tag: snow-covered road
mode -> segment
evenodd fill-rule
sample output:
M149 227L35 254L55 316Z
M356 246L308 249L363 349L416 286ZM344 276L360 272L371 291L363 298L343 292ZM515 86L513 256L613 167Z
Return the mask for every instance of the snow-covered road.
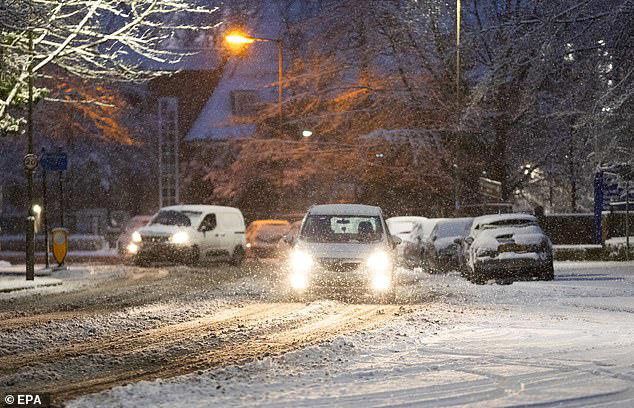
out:
M147 270L107 268L91 275L92 283L86 287L75 283L70 291L46 293L33 299L30 295L0 302L3 311L0 323L0 389L19 384L43 384L71 407L116 406L132 407L251 406L505 406L522 405L569 406L634 406L634 263L558 263L554 282L517 282L511 285L472 285L456 275L420 275L422 280L401 285L398 305L377 305L318 298L307 303L289 303L280 293L269 263L242 271L219 269L160 268ZM20 306L38 304L41 309L34 316L18 313ZM67 301L73 306L59 309ZM403 270L405 279L413 274Z
M634 264L586 264L562 263L557 265L557 280L553 282L522 282L507 286L494 285L476 286L465 282L456 275L429 276L410 290L439 294L432 302L414 304L409 311L382 328L357 333L281 355L166 380L138 383L76 400L71 406L252 406L441 406L464 405L485 407L523 405L568 406L634 406Z

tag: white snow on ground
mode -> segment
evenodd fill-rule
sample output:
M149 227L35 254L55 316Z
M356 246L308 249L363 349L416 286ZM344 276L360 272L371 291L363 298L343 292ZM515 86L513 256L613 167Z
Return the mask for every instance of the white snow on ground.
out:
M278 356L165 380L138 383L83 397L70 403L71 407L119 407L266 406L274 407L329 406L476 406L488 407L523 405L632 407L634 401L634 263L570 263L556 264L556 280L552 282L517 282L511 285L472 285L455 274L426 276L406 289L444 294L441 302L420 306L394 319L390 325L373 331L358 333ZM450 323L441 325L429 317L431 311Z
M42 288L45 287L61 285L63 283L60 279L45 277L37 277L33 280L27 280L23 277L11 276L9 277L0 277L0 293L11 292L28 289Z

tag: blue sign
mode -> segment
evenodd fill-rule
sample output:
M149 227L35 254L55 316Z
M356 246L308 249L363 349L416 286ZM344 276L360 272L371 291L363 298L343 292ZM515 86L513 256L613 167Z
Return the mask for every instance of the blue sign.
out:
M66 171L68 168L68 157L66 153L45 153L41 155L40 164L44 170L49 171Z

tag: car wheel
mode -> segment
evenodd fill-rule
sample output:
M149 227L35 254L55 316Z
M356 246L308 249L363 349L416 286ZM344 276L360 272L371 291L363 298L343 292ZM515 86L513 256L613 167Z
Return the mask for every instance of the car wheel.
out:
M234 266L240 266L243 262L245 258L246 255L243 247L241 246L237 246L239 247L236 247L232 256L230 260L230 264Z
M475 284L482 285L486 283L487 282L487 278L484 273L481 269L474 266L473 270L470 275L469 278L470 281Z
M149 261L146 257L142 257L138 255L135 255L133 261L135 266L144 267L145 267L149 266L150 262Z
M549 265L541 270L541 272L538 277L542 280L546 281L550 281L554 280L554 268L551 260Z
M194 266L199 262L200 256L200 251L198 246L193 246L190 251L190 253L186 261L186 264L190 266Z

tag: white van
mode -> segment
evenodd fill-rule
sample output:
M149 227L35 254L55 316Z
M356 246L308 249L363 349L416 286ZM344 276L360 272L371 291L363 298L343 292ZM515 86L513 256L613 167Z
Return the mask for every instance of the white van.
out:
M221 206L201 205L179 205L162 208L147 225L139 229L132 234L132 242L128 249L134 254L134 260L137 265L143 265L155 260L163 259L194 264L201 260L223 260L239 266L245 256L245 225L243 216L239 209Z
M289 281L291 288L300 293L311 288L324 287L347 287L364 289L377 294L393 294L394 249L401 239L391 236L379 207L352 204L315 205L310 208L303 221L299 234L289 257Z

